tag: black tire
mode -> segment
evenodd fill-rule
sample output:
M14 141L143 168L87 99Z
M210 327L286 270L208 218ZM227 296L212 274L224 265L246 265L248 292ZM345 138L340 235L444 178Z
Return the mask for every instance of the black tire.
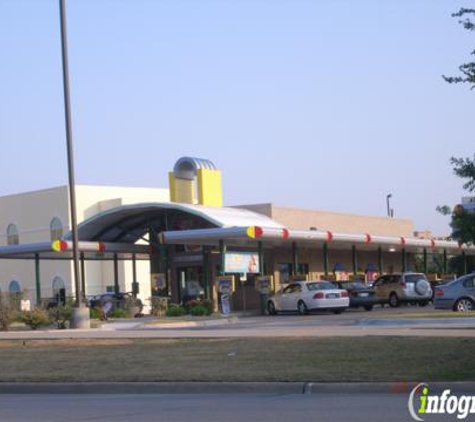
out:
M370 311L374 310L373 309L373 305L366 305L368 306L364 306L364 309L369 312Z
M389 299L389 306L393 308L399 307L400 306L400 302L398 297L396 293L394 292L390 294Z
M275 304L271 301L269 301L267 305L268 314L271 315L277 315L277 310L276 312Z
M303 300L300 300L298 303L298 311L300 314L301 315L306 315L308 314L308 310L307 306Z
M464 297L457 300L454 305L453 310L457 312L467 312L474 311L475 309L475 303L469 298Z
M335 314L339 314L343 313L346 309L347 308L342 308L340 309L336 309L332 311Z

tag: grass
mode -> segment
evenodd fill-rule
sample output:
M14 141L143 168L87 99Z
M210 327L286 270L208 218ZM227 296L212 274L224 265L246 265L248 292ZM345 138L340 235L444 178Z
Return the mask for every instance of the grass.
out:
M128 339L106 340L56 340L0 341L0 382L11 382L139 381L315 381L319 382L372 381L462 381L475 379L475 365L473 358L475 338L411 338L398 337L376 338L360 338L210 339Z

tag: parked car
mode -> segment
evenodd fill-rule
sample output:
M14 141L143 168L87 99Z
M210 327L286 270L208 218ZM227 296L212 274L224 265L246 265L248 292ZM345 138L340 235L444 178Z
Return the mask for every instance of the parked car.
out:
M350 281L348 282L335 282L334 284L339 288L347 290L349 294L349 306L354 308L363 307L367 311L371 311L374 305L379 303L377 298L376 298L374 289L372 287L365 284L361 281Z
M105 302L111 302L113 306L112 309L121 308L126 308L128 303L133 299L132 293L117 293L119 294L111 293L105 293L103 294L95 295L88 298L88 306L93 308L95 307L99 307ZM137 302L139 308L141 313L143 305L140 299L133 300Z
M421 273L406 272L404 273L383 275L377 279L373 285L376 297L381 304L388 303L392 307L397 307L403 302L416 303L422 306L426 306L432 298L432 291L431 286L425 275Z
M462 312L475 310L475 273L474 273L461 277L446 284L441 285L436 288L434 298L434 307L437 309L451 309L454 311Z
M340 313L349 307L349 299L347 291L336 287L332 283L325 281L300 281L292 283L276 294L270 297L267 304L267 308L270 315L274 315L279 312L296 311L303 315L314 310L331 310L335 313Z

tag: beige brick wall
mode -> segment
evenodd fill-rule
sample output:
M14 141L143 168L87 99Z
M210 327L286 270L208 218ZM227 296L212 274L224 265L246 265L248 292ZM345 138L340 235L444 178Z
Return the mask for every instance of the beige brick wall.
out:
M244 205L242 207L268 216L290 229L299 230L308 230L312 227L316 227L319 230L327 230L339 233L356 233L354 234L368 233L373 235L413 237L413 224L411 220L382 217L365 216L316 210L312 210L284 207L278 207L271 204L257 204L255 205Z

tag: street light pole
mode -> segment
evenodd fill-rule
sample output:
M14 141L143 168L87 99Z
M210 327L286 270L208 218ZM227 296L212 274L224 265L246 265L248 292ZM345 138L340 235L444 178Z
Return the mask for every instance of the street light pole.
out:
M65 119L67 150L69 185L69 196L71 219L73 250L73 271L75 291L75 303L72 322L73 328L89 328L89 311L82 299L83 294L80 281L79 272L79 257L78 242L77 219L76 203L74 169L72 131L69 79L68 52L67 42L66 19L65 0L59 0L61 33L62 59L63 80Z
M388 194L386 197L387 211L387 215L388 217L392 217L392 211L390 205L390 199L392 196L392 194Z

